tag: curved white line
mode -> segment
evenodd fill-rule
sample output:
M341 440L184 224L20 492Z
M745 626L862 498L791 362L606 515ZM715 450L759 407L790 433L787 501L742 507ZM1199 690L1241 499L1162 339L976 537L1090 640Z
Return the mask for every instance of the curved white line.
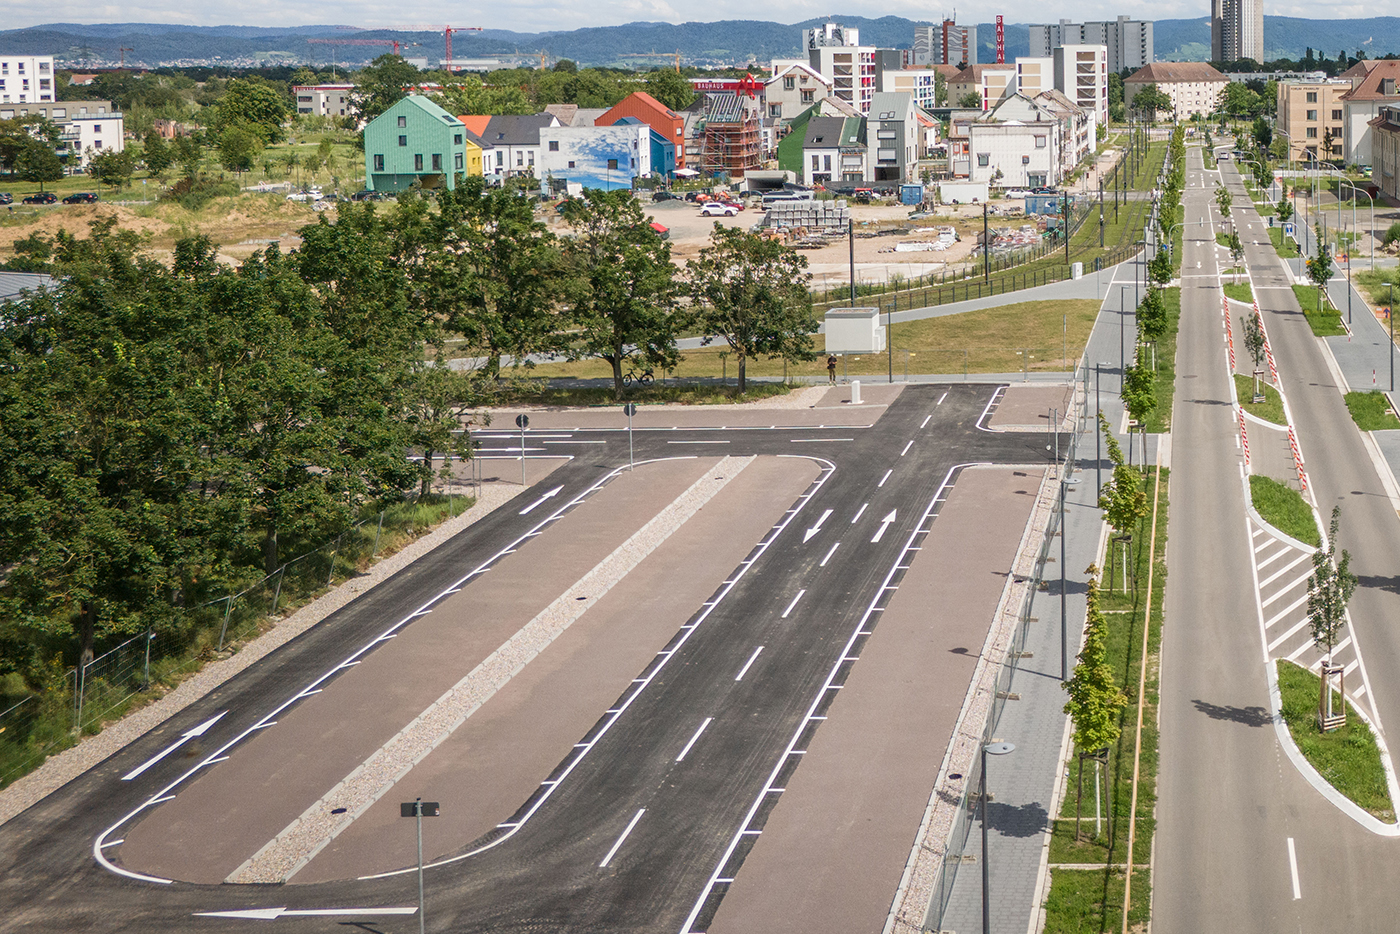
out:
M984 427L983 423L988 417L993 406L999 402L1009 387L1004 385L998 387L990 400L975 424L976 429L992 433L1005 433L1000 429L996 429L988 427Z

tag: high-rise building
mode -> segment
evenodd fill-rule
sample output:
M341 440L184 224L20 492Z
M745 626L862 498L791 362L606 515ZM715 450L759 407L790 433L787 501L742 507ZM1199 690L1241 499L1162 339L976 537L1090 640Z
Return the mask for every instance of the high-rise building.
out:
M1264 53L1262 0L1211 0L1212 61L1231 62L1243 59L1250 59L1262 63Z
M804 30L804 44L809 53L817 49L827 47L851 47L859 45L859 30L834 23L827 23L820 27Z
M1155 61L1153 22L1132 20L1127 15L1119 15L1115 21L1103 21L1075 23L1063 19L1052 25L1030 25L1029 30L1029 56L1034 57L1051 57L1055 49L1066 45L1102 45L1106 47L1108 71L1119 72L1125 69L1136 70Z
M0 56L0 103L40 103L57 101L53 55L37 56Z
M920 66L940 64L963 67L977 62L977 47L976 26L960 25L952 20L946 20L937 25L915 27L913 65Z
M809 50L809 65L822 75L832 80L831 96L847 103L863 115L868 114L872 97L883 86L882 75L887 72L900 70L904 67L902 50L882 49L870 46L822 46Z

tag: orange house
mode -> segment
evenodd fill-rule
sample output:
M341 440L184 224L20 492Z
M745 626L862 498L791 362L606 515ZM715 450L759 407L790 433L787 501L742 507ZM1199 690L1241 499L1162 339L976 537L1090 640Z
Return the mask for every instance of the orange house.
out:
M676 168L686 168L684 129L684 118L645 92L634 92L595 120L595 126L612 126L625 117L633 117L650 127L666 139L673 141L676 155Z

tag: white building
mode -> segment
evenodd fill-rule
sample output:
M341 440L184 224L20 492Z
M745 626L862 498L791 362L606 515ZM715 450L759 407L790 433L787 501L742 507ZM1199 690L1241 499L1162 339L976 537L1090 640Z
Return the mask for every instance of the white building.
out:
M1053 57L1054 82L1053 87L1061 92L1078 107L1093 113L1098 124L1107 125L1109 118L1108 85L1109 66L1107 47L1096 44L1066 44L1055 49Z
M93 154L104 151L124 151L124 114L114 110L110 101L64 101L6 105L0 101L0 121L36 114L58 126L60 142L55 151L68 160L69 166L85 166Z
M1171 99L1172 110L1160 116L1174 115L1175 120L1186 121L1196 114L1209 115L1218 107L1229 80L1209 64L1202 62L1160 62L1146 66L1124 80L1124 101L1130 108L1135 95L1149 84L1154 84Z
M833 81L805 62L779 60L772 63L772 76L765 82L764 91L765 116L784 122L791 121L814 104L823 100L831 93Z
M809 65L816 71L832 80L831 95L853 106L863 115L869 112L871 99L881 88L881 73L903 69L903 51L864 46L824 46L809 50Z
M820 27L803 31L804 47L810 52L818 48L831 47L851 47L859 45L859 30L834 23L827 23Z
M1082 124L1093 120L1052 89L1033 99L1021 94L1008 95L992 110L967 125L969 155L968 174L969 181L990 183L1003 187L1036 187L1056 185L1076 162L1076 136L1086 130Z
M916 105L925 109L933 109L936 105L936 83L938 73L931 68L908 69L880 71L878 91L897 93L907 93L911 95Z
M0 60L0 104L52 102L57 100L53 56L2 56Z
M351 95L355 88L354 84L330 84L332 85L294 86L292 90L295 97L297 113L320 116L341 117L352 114Z
M539 163L535 172L545 179L575 183L586 189L631 189L634 178L650 176L651 172L651 127L641 123L620 123L609 126L547 127L539 129Z
M1055 87L1054 72L1054 59L1050 57L1023 57L1015 60L1016 82L1015 91L1032 98Z
M1127 15L1119 15L1116 21L1104 21L1077 23L1062 19L1056 25L1030 25L1029 30L1029 54L1033 57L1048 57L1053 55L1054 50L1065 45L1104 45L1107 51L1108 70L1117 73L1126 68L1135 70L1155 61L1153 22L1132 20Z

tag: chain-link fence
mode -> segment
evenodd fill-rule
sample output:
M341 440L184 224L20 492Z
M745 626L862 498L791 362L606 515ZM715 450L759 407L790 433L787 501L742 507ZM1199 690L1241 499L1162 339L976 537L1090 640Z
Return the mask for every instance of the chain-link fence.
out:
M38 766L46 757L74 744L80 735L94 733L152 695L152 688L172 682L272 627L274 619L295 609L368 566L380 552L393 551L446 517L458 515L473 501L454 492L397 504L361 521L320 548L286 562L273 573L236 592L193 607L178 609L167 624L106 647L89 662L56 674L45 689L19 697L2 696L0 714L0 788Z
M1045 584L1045 568L1060 531L1060 510L1052 509L1042 537L1016 627L1002 662L997 670L990 708L979 739L979 748L994 737L1024 651L1031 624L1035 618L1035 600ZM940 931L959 865L963 859L968 839L972 831L978 804L977 797L981 776L981 756L974 756L965 776L962 794L931 898L924 930ZM1077 431L1071 433L1068 445L1056 465L1056 485L1062 484L1075 464L1079 435ZM1075 376L1076 395L1087 376L1087 368L1081 367ZM1084 397L1077 399L1080 417L1076 417L1076 424L1083 425Z

